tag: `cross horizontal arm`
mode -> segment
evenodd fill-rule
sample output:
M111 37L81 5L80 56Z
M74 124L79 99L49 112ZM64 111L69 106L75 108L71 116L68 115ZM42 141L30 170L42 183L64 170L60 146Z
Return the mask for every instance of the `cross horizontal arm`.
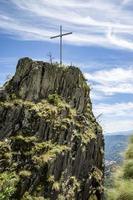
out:
M64 36L72 34L72 32L68 32L70 33L65 33L61 35Z
M72 34L72 32L67 33L62 34L55 36L49 38L52 39L64 36Z
M60 37L62 35L59 35L55 36L49 38L52 39Z

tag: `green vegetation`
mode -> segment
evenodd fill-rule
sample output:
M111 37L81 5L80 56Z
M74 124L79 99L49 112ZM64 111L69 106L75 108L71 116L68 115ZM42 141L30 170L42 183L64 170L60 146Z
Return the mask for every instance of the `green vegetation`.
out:
M44 199L44 197L36 197L32 196L27 192L26 191L22 198L22 200L47 200L49 199Z
M10 94L10 99L13 100L17 99L17 97L15 93L11 93L13 94Z
M59 181L58 183L57 181L53 183L52 188L54 190L58 192L60 190L60 186Z
M0 107L4 109L13 109L17 106L24 107L27 111L28 109L29 115L33 116L31 115L34 115L34 117L40 117L46 119L44 120L49 120L53 119L57 121L58 122L60 118L62 113L64 113L64 121L66 116L67 119L72 119L76 114L76 110L70 107L70 105L63 100L59 95L55 94L48 96L48 100L42 100L42 101L38 103L34 103L30 101L24 101L20 99L16 99L3 102L0 102Z
M123 174L124 178L132 178L133 180L133 160L128 160L130 161L127 160L124 166L124 169Z
M55 180L54 176L47 173L47 168L49 164L53 164L58 159L60 154L64 155L71 150L67 142L59 144L52 140L53 138L48 139L48 141L43 141L38 138L33 136L30 132L30 130L26 130L25 132L21 131L15 134L7 140L9 142L4 142L0 145L0 149L3 155L10 160L11 164L10 163L9 173L16 173L16 179L13 179L14 183L9 187L5 183L5 189L6 195L9 199L0 198L0 199L5 200L11 199L10 197L15 194L17 188L22 187L24 183L31 179L33 182L33 179L38 170L42 171L43 182L36 183L35 191L32 195L27 189L21 200L46 200L41 195L46 192L46 198L47 196L47 189L48 189L56 193L61 193L58 195L58 199L64 199L64 193L67 199L75 199L75 195L80 189L80 183L75 176L69 178L71 179L66 179L66 183L64 180ZM54 95L49 95L48 100L43 100L37 103L33 103L29 101L25 101L20 99L14 98L11 100L4 102L0 102L0 107L1 107L7 110L10 110L22 108L27 117L26 123L32 123L37 120L43 120L51 129L51 134L59 134L58 138L65 133L63 132L68 129L72 125L77 131L77 137L73 131L72 133L76 140L78 137L81 142L81 146L83 144L84 149L86 149L86 145L90 142L92 138L96 138L95 131L95 127L90 121L90 126L84 131L84 126L82 118L76 118L76 110L71 108L61 97L56 94L52 94ZM98 172L93 174L97 182L99 182L99 176ZM24 163L29 163L33 166L29 168L29 165ZM2 190L2 195L4 195Z
M46 146L48 147L47 152L45 149L44 154L43 152L40 156L36 155L32 157L34 158L32 158L34 162L35 163L40 166L46 165L44 164L49 162L47 161L54 160L52 159L56 158L57 155L61 153L69 150L69 147L68 147L64 145L56 145L51 143L51 145L47 146L47 142L45 142Z
M82 141L85 145L86 144L92 140L92 139L96 139L95 131L91 128L83 134L81 135Z
M61 188L61 189L63 192L63 194L59 194L58 199L61 200L66 200L64 199L68 200L70 199L74 200L75 198L75 192L80 190L80 183L75 176L71 176L70 178L69 176L69 179L62 183Z
M10 167L7 162L7 169L5 163L0 163L0 167L3 166L3 172L0 173L0 200L7 200L12 199L12 196L17 192L17 188L22 187L23 187L24 182L28 180L33 179L34 173L37 170L43 170L42 174L43 178L42 182L40 181L36 186L35 192L33 196L27 192L23 195L23 200L47 200L40 196L39 197L40 192L41 190L41 192L45 190L44 185L44 183L47 184L46 188L50 186L53 191L58 192L60 189L60 182L55 181L54 176L50 175L52 176L47 177L48 175L45 170L47 170L47 164L51 161L52 163L57 159L60 154L70 150L69 146L64 145L60 145L55 143L53 143L50 141L41 142L38 138L34 137L24 136L18 132L18 136L10 137L9 141L0 142L0 148L1 152L0 157L2 162L5 158L5 154L6 154L6 158L8 157L10 161ZM23 163L27 162L32 164L32 168L29 168L29 166L27 166ZM11 151L11 155L10 157L10 153Z
M2 142L0 142L0 200L11 200L15 199L28 200L46 200L55 199L62 200L87 199L92 193L91 200L95 200L96 194L101 192L102 178L101 168L102 154L100 150L100 146L102 142L102 135L100 136L97 123L92 111L92 106L89 97L89 88L83 75L79 69L73 66L69 67L61 66L57 63L53 64L49 64L41 61L33 61L28 58L24 58L19 61L15 76L7 84L5 88L3 101L0 101L0 125Z
M133 137L131 137L131 142L126 153L126 154L123 166L118 169L114 175L114 188L109 190L107 199L110 200L132 200L133 198Z
M97 200L96 194L95 196L94 194L90 196L89 199L90 200Z
M74 137L78 138L81 142L83 145L87 145L92 139L96 139L95 130L94 132L93 128L90 128L82 134L79 132L74 133Z
M9 200L12 195L15 191L16 190L16 186L19 180L18 176L14 173L16 172L3 172L5 173L0 173L0 200Z
M24 177L30 177L31 176L31 172L27 170L23 170L19 172L19 176L23 178Z
M58 106L62 101L61 97L57 94L52 94L48 96L48 102L51 104Z
M133 140L131 140L131 144L129 144L129 147L127 151L126 152L126 156L125 154L127 161L129 159L133 160Z
M98 181L96 182L100 182L102 179L102 175L103 175L101 171L97 168L93 171L92 176Z

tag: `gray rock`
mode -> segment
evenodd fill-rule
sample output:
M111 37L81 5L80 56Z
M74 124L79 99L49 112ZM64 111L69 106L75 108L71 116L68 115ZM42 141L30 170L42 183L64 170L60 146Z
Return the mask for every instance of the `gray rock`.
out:
M45 99L47 98L49 94L57 93L58 95L62 96L65 101L66 101L80 112L83 112L86 107L87 102L89 97L89 88L81 72L78 68L72 67L60 67L56 64L50 65L49 63L33 61L31 59L27 58L22 58L24 59L19 60L17 67L15 76L12 79L6 87L7 92L16 94L19 97L26 100L35 101L40 101L41 99Z
M6 84L5 90L0 94L7 93L5 100L0 100L0 139L1 141L0 170L6 172L14 172L19 180L16 186L15 191L9 199L35 198L45 198L53 200L61 199L68 200L103 200L103 152L104 144L102 130L92 112L92 107L89 95L90 90L86 83L81 71L77 68L73 67L60 67L57 65L52 65L39 61L33 61L28 58L23 58L18 63L15 76Z

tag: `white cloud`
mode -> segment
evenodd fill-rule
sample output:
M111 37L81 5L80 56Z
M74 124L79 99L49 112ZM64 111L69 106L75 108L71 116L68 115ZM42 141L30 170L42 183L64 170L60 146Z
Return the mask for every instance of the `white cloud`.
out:
M111 43L117 46L122 46L120 47L125 48L133 50L133 43L130 41L128 41L118 37L114 34L112 33L114 32L109 31L107 35L107 36Z
M133 80L132 76L133 78L133 68L125 68L127 69L121 68L111 68L113 69L105 70L100 70L90 74L89 73L87 74L88 73L85 74L86 78L89 78L87 79L91 80L101 83L116 82L116 83L123 82L123 83L128 81L132 81Z
M92 82L93 88L94 89L93 92L96 93L101 93L101 95L113 95L118 93L118 94L122 93L123 94L133 94L133 68L131 67L125 69L123 68L113 68L108 70L104 70L96 71L92 73L85 73L85 77L87 78L89 82Z
M106 119L101 122L101 124L103 128L103 130L105 134L108 133L113 133L113 132L115 133L120 132L133 130L133 120L131 119L127 119L121 120L120 118L116 119L113 118L109 120Z
M127 9L128 5L132 5L133 1L131 0L123 0L125 1L117 0L83 0L31 0L11 0L2 2L0 8L0 31L6 32L16 39L27 40L31 40L50 41L50 36L57 34L59 25L62 24L65 31L73 31L73 35L64 38L64 42L76 45L91 45L100 46L108 48L117 48L133 50L133 15L131 10ZM108 96L122 93L123 94L133 94L133 67L129 67L125 69L120 67L111 69L97 71L90 73L86 73L85 75L88 81L92 83L92 92L91 94L93 99L100 101L106 100ZM133 102L123 103L108 104L102 103L94 105L94 111L97 117L102 112L101 122L105 131L110 132L123 131L133 129ZM8 61L0 60L0 63ZM51 42L56 42L56 40L52 40ZM92 63L93 66L98 64Z
M108 114L110 118L111 114L113 116L125 116L125 115L129 117L131 115L132 118L133 116L133 112L131 112L133 109L133 102L129 102L125 103L121 103L109 104L101 103L97 105L96 106L95 111L96 109L97 114L102 113L104 114L102 115L106 114L106 117Z
M133 3L133 0L123 0L122 4L124 5L128 4Z
M66 29L74 32L74 34L70 36L65 38L65 42L77 45L97 45L106 47L111 48L123 48L133 50L133 43L127 39L125 39L125 33L128 39L128 36L133 37L133 32L132 11L125 9L124 5L128 3L123 1L117 0L108 1L102 0L97 1L95 0L85 1L77 0L56 0L52 1L44 0L20 0L11 0L10 2L6 2L6 7L13 7L14 13L7 9L7 13L1 6L0 24L0 28L5 31L22 39L27 40L49 40L50 36L57 34L59 24L62 24ZM113 29L113 35L111 31L109 31Z
M121 102L122 100L120 96L114 96L117 94L133 94L133 67L129 67L127 68L114 68L106 70L101 70L90 73L86 73L85 76L88 80L89 84L91 82L92 87L91 96L93 100L93 107L95 115L96 116L97 116L102 113L102 117L101 115L100 120L102 126L105 133L117 132L122 131L133 130L133 102L126 102L126 100L122 102ZM109 103L110 101L110 95L113 95L114 100L116 103ZM117 99L118 100L122 103L117 103ZM101 102L99 103L96 102ZM104 102L109 102L107 103Z
M122 131L133 130L133 102L128 102L126 103L119 103L111 104L101 103L94 106L94 112L96 116L97 116L102 113L102 115L100 121L102 125L103 129L106 133Z
M125 84L118 83L120 84L115 84L111 83L113 84L103 85L95 85L95 87L94 87L96 91L100 91L101 92L107 96L110 96L116 94L133 94L133 84L129 83Z

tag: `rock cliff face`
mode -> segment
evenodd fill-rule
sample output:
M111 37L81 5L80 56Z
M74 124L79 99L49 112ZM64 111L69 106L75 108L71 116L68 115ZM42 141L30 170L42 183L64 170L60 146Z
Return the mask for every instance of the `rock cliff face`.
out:
M103 200L103 150L104 144L103 139L102 130L92 112L92 107L89 95L90 90L80 70L74 67L60 67L56 64L51 64L38 61L33 61L28 58L22 58L18 63L15 75L10 81L6 83L0 91L0 181L0 197L5 195L7 199L44 200L99 200Z

